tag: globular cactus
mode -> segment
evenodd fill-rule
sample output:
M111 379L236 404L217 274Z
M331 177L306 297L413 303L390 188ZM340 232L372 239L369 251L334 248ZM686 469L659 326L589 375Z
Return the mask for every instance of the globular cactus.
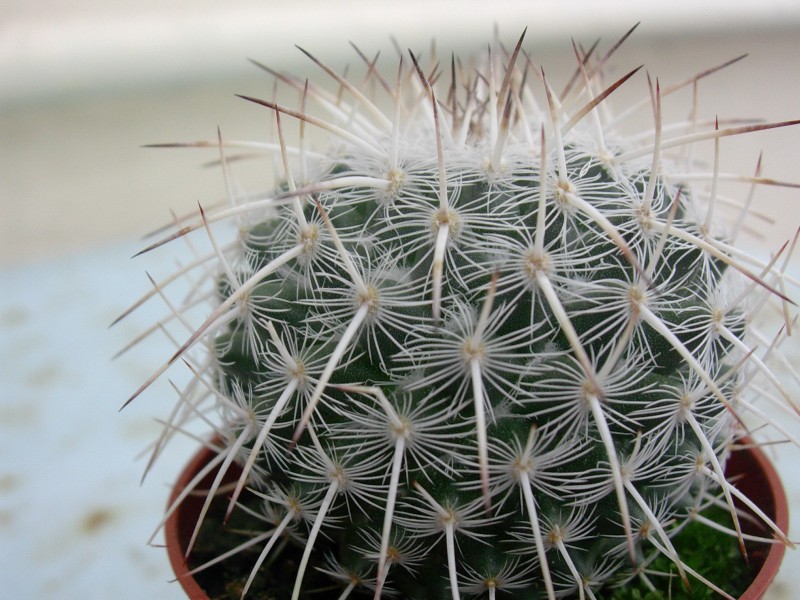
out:
M301 592L309 558L334 547L324 565L346 592L413 598L596 598L598 589L647 575L644 568L655 555L668 556L681 579L692 575L670 541L701 508L717 502L732 513L731 536L741 536L734 485L725 481L724 462L746 416L758 415L757 395L790 402L783 386L766 365L778 340L753 329L755 315L766 306L789 305L783 255L766 264L732 245L743 220L735 215L727 232L720 228L717 167L697 185L690 144L789 124L700 123L696 118L666 127L661 122L662 89L651 80L641 109L653 112L653 130L632 138L619 135L606 99L636 71L611 84L601 84L605 58L576 48L577 71L564 93L556 94L518 42L511 52L497 44L476 66L424 66L413 53L401 55L395 76L381 76L371 60L365 85L349 81L315 59L340 88L333 92L275 73L301 96L298 110L248 96L273 114L276 136L272 143L205 142L219 147L226 175L229 149L242 145L270 156L283 172L275 192L248 196L231 193L231 204L179 224L171 240L205 229L210 249L155 286L152 296L185 273L196 285L171 317L181 322L207 300L213 305L147 385L181 358L194 374L166 428L168 434L211 406L219 416L221 473L237 460L243 467L229 511L247 485L261 493L265 532L254 541L264 546L253 573L284 538L301 547L293 597ZM306 128L318 127L333 138L324 153L306 147ZM292 146L284 139L287 119L300 122L299 142ZM217 226L224 220L236 224L233 240L222 243ZM777 540L786 535L767 522Z

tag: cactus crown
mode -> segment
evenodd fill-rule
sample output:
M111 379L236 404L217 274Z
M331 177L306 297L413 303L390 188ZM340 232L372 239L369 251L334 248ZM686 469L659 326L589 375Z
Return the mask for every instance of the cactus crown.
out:
M303 548L293 596L301 590L307 562L324 540L335 540L339 554L325 558L333 579L371 594L412 598L488 597L592 598L601 586L640 576L654 555L666 555L684 580L688 574L670 539L704 506L716 503L731 508L732 534L742 536L733 503L737 490L723 478L724 460L755 395L787 395L766 366L773 339L753 329L755 312L775 302L786 304L782 268L753 259L732 246L742 220L723 237L717 227L716 171L704 182L710 193L689 184L690 144L779 125L700 125L695 118L667 130L661 124L662 89L652 83L643 108L654 113L654 129L635 140L619 135L605 98L635 72L606 87L600 83L604 58L577 49L578 68L570 86L558 96L523 50L522 39L510 53L497 44L474 68L425 68L414 54L401 56L395 79L381 77L371 61L365 87L348 81L314 58L341 88L335 93L276 74L301 94L298 111L256 98L246 98L273 111L277 134L274 144L248 144L272 157L283 171L276 192L251 198L232 195L230 207L204 212L167 239L205 229L211 249L184 266L179 273L203 272L202 281L173 314L174 320L210 299L213 308L153 378L182 358L194 373L164 436L210 405L216 408L222 471L235 459L244 466L230 509L246 484L261 493L266 527L256 571L281 538ZM324 154L305 147L303 130L314 125L334 138ZM301 122L299 144L288 146L281 122L289 117ZM217 242L214 223L227 220L237 225L233 242ZM238 144L218 139L222 165L228 171L226 150ZM153 296L177 277L156 284ZM312 102L327 116L313 116Z

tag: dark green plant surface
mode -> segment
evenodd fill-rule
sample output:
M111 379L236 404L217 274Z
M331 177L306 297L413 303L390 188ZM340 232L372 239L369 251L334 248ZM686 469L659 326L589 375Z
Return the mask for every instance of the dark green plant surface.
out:
M217 284L221 304L233 304L237 280L262 279L247 296L247 308L214 338L219 392L231 402L227 447L240 443L264 475L250 477L252 485L274 499L269 509L285 515L295 505L318 519L321 533L351 549L337 558L339 570L361 569L367 556L394 555L384 583L406 595L437 600L453 597L444 573L460 571L466 596L492 580L503 592L525 600L543 591L552 599L569 593L574 581L594 590L615 580L611 573L625 570L632 552L642 561L653 548L633 533L648 526L658 545L668 548L667 525L718 491L696 473L698 462L716 470L734 429L728 408L735 402L740 372L730 373L734 347L711 323L735 338L743 332L744 312L736 305L714 317L714 297L723 293L726 268L680 237L644 235L639 222L639 198L651 174L637 170L622 182L584 147L565 149L563 188L584 187L576 210L565 210L558 186L538 195L541 173L518 157L507 156L505 180L494 181L478 167L451 167L453 210L459 214L458 237L435 308L428 297L431 213L436 214L435 157L405 172L407 182L390 202L359 186L345 187L302 206L304 223L318 223L316 254L267 273L297 243L295 206L280 207L274 220L256 225L247 236L242 274L223 274ZM701 234L686 205L674 202L678 192L658 182L647 215L690 237ZM376 176L363 170L364 157L353 152L334 170ZM292 528L315 544L309 525L292 514ZM367 560L368 576L374 580L384 567ZM256 443L255 431L269 433Z

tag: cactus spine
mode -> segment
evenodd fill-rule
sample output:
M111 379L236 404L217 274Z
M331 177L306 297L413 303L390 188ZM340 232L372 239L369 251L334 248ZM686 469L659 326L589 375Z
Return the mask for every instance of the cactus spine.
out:
M596 598L601 587L648 575L640 568L658 553L669 558L684 581L693 575L672 546L672 538L701 507L717 502L731 509L731 535L742 537L733 502L738 492L723 476L724 461L758 395L790 399L767 365L774 339L752 329L756 312L776 302L788 307L783 261L766 264L743 253L717 229L716 170L706 194L688 182L690 144L792 123L702 126L688 121L667 129L661 122L662 91L648 81L653 130L636 141L617 134L606 99L635 72L604 88L600 76L605 59L576 50L579 64L572 85L558 96L524 51L521 38L512 53L498 45L473 68L424 68L415 54L401 56L395 80L382 78L369 60L369 84L359 87L312 57L340 86L338 94L276 74L301 94L301 109L245 96L273 113L277 132L274 144L247 144L272 156L283 171L276 192L252 197L231 196L230 207L204 212L157 245L205 229L210 249L180 270L203 273L195 290L171 316L176 321L210 298L212 308L138 394L173 363L183 359L195 375L178 404L164 437L211 405L220 418L215 430L224 440L217 462L224 472L235 459L245 467L229 504L232 511L245 485L262 493L265 528L254 573L284 537L303 548L292 597L300 595L309 559L330 539L340 550L326 558L327 569L346 591L411 598ZM303 131L312 125L329 133L333 141L323 154L306 147ZM288 146L282 122L290 118L302 123L298 146ZM218 243L216 226L225 220L237 225L233 241ZM222 167L228 173L227 152L238 144L218 138ZM785 535L767 520L768 534L786 542ZM154 296L176 278L171 277L155 285Z

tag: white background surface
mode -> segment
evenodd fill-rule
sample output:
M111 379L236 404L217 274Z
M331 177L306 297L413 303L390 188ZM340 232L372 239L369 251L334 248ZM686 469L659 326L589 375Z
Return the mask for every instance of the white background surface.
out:
M563 2L557 10L545 2L342 2L353 9L332 14L330 2L230 3L174 1L168 11L147 0L131 3L0 0L0 580L4 597L19 599L175 599L183 597L171 578L164 551L144 545L163 510L170 483L195 446L190 442L176 444L140 488L143 461L135 459L159 430L152 417L165 416L174 396L164 380L120 414L119 407L169 352L171 346L157 340L113 362L109 358L154 318L148 308L109 332L107 325L149 285L143 271L169 271L169 251L131 262L140 235L169 220L170 208L182 212L224 196L220 173L200 167L214 152L143 150L142 143L213 138L218 124L228 137L260 138L266 129L264 115L232 94L270 94L272 81L244 60L250 57L280 68L320 77L292 46L298 42L339 69L356 59L347 42L352 40L369 54L380 48L393 57L388 35L424 52L435 35L440 51L484 48L496 24L512 43L525 25L529 26L526 46L551 75L572 67L570 36L588 44L601 34L606 47L637 20L644 23L618 54L619 74L642 63L667 85L748 51L748 59L700 85L701 111L708 117L761 116L771 120L800 118L800 8L796 2L760 2L756 11L746 2L656 2L641 10L635 2ZM799 181L800 129L763 133L723 143L723 163L727 170L750 173L760 150L764 150L765 176ZM760 224L762 253L775 248L800 225L799 190L763 189L758 198L771 223ZM800 586L800 553L789 553L770 599L789 599ZM777 460L799 522L798 451L782 451ZM636 76L634 98L644 92L644 78Z

